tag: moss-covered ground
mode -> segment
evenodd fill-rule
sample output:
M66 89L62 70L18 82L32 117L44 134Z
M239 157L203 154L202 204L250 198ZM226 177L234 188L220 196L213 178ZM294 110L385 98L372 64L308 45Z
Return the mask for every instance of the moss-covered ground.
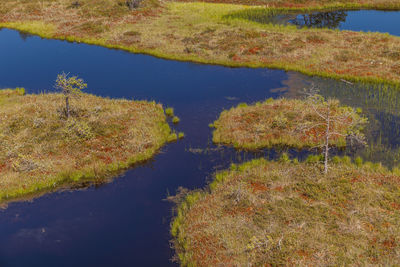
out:
M172 133L166 119L162 105L152 102L107 99L88 94L84 94L77 98L72 99L72 116L67 120L63 109L64 97L60 94L48 94L24 95L24 89L11 90L0 90L0 202L4 202L29 195L33 195L57 189L62 186L77 182L94 181L100 182L109 177L115 175L137 163L150 159L166 142L176 140L176 134Z
M317 104L310 103L307 99L283 99L269 99L261 103L257 103L252 105L242 104L222 112L218 120L214 122L211 126L215 128L213 135L213 142L219 144L233 145L235 148L244 149L259 149L277 147L310 148L321 146L325 142L326 128L326 121L320 117L320 113L325 109L326 102L320 102ZM346 137L351 131L355 130L353 122L362 119L357 111L350 107L342 106L335 100L334 104L336 108L332 110L332 116L341 116L341 114L348 114L344 123L339 124L331 121L330 130L339 133L331 136L330 145L338 147L346 147ZM361 130L362 125L356 126Z
M239 166L233 165L230 170L217 173L214 180L206 190L190 192L177 208L177 216L171 225L171 229L178 258L182 266L373 266L395 266L400 264L400 182L399 171L390 172L377 165L357 161L358 166L350 163L348 158L335 158L335 163L327 175L322 174L322 166L318 164L291 162L287 160L274 162L260 159Z

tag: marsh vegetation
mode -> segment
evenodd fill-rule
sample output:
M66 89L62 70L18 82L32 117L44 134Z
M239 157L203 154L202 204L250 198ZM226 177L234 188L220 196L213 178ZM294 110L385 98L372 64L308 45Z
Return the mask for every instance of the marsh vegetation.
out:
M237 265L297 265L301 266L316 265L341 265L396 264L398 249L397 240L393 231L397 227L392 224L398 216L399 170L396 166L391 172L378 163L364 162L359 156L352 161L350 157L329 156L330 146L343 147L352 139L364 144L362 131L367 121L361 114L361 110L342 106L334 99L325 100L311 89L305 99L272 99L252 105L242 104L223 112L212 126L216 128L213 137L215 142L233 145L238 148L252 149L282 146L305 148L322 147L322 155L311 155L303 162L284 153L277 161L256 160L240 165L233 164L229 170L219 172L205 190L183 191L173 199L178 204L175 218L171 225L171 230L178 260L182 266ZM337 95L328 88L326 95ZM373 97L367 100L373 102L377 99ZM352 92L343 91L346 95ZM366 102L360 102L364 107Z
M158 223L169 216L159 202L167 190L187 182L191 188L200 187L213 170L224 168L231 162L242 162L252 158L264 157L278 160L258 159L217 173L213 182L205 190L183 191L174 199L179 204L171 228L178 260L183 266L268 265L387 265L399 263L399 174L400 151L396 145L399 125L397 92L400 82L400 37L384 34L333 30L347 17L343 10L359 8L400 10L400 2L391 0L339 0L335 1L261 0L208 0L220 4L148 0L36 0L30 1L6 0L0 2L0 26L21 30L21 38L33 33L42 37L87 43L166 58L232 66L270 67L339 79L327 81L331 85L346 84L340 88L328 86L320 92L325 98L314 94L305 99L272 99L252 105L243 104L224 112L215 123L214 142L247 149L294 147L278 159L280 152L273 149L253 153L211 144L206 126L222 110L243 101L253 103L268 96L281 96L281 92L264 92L265 78L252 84L251 78L265 75L269 86L279 85L284 72L274 72L270 77L267 70L245 78L242 87L234 82L217 84L214 74L225 72L213 67L207 76L196 76L185 89L189 94L173 90L192 78L173 64L159 69L172 71L158 77L155 58L148 72L162 81L161 90L152 95L155 85L140 72L147 66L139 59L132 79L133 68L112 69L112 64L107 65L107 79L96 72L96 81L106 83L113 78L125 81L133 92L100 89L101 94L120 97L141 92L149 99L168 99L167 104L179 103L179 115L184 108L182 124L172 107L166 109L154 102L104 98L80 92L87 87L83 80L63 74L57 80L58 93L25 95L24 89L0 90L0 203L85 182L101 182L138 163L153 157L165 143L184 138L184 133L171 131L168 122L191 132L186 139L148 168L131 175L136 182L126 190L127 182L97 198L89 196L90 203L95 199L104 204L97 216L90 208L80 207L96 220L107 214L106 224L101 235L96 231L83 246L89 251L94 248L95 261L105 264L102 260L125 263L129 253L113 253L93 245L104 236L123 252L128 248L147 264L167 265L160 254L169 254L161 237L167 229ZM290 12L305 14L301 21L291 18L296 26L264 23L265 14L291 17ZM27 235L28 231L15 233L5 228L1 239L12 248L12 241ZM352 140L363 141L364 134L371 138L366 148L349 152L344 150ZM299 152L318 147L324 155L311 155L303 163L306 153ZM333 156L329 152L333 146L354 158ZM91 68L96 69L97 57L82 53L77 56L93 62ZM391 167L391 171L381 166L377 151ZM366 120L357 106L365 108L370 123L365 130ZM19 219L15 209L10 211L12 224ZM84 224L80 213L72 222L80 226ZM40 228L39 241L45 243L45 228ZM18 253L26 245L15 241ZM235 74L257 70L228 70ZM168 79L177 73L170 86L166 86ZM207 89L202 82L207 79L212 81ZM372 158L376 163L363 162L363 158ZM54 213L59 214L59 206L54 203ZM145 239L136 238L145 232ZM69 224L63 231L70 233ZM125 198L119 193L126 189ZM39 208L32 204L33 213ZM62 249L70 248L62 242ZM155 250L160 256L152 257ZM109 75L110 68L116 75Z
M399 265L398 245L400 206L399 183L400 179L398 170L394 173L370 164L353 164L347 160L338 158L329 175L322 175L323 164L315 163L300 163L286 159L278 161L255 160L242 165L232 165L230 170L217 173L213 182L205 190L191 192L181 201L177 211L177 216L172 224L171 233L175 237L174 243L182 266L239 266L248 265L261 266L266 264L307 266L312 265Z
M231 5L227 4L160 2L156 0L146 0L140 3L140 7L130 10L125 1L114 0L96 1L83 0L75 7L71 7L70 0L24 2L8 0L0 2L0 27L12 28L39 35L46 38L53 38L99 45L126 50L131 52L146 53L165 58L234 66L267 67L298 71L308 74L359 81L387 82L398 85L400 80L398 61L400 38L381 33L343 32L327 29L307 29L299 30L296 26L266 25L250 21L245 17L254 17L255 8L243 5ZM376 7L398 9L399 3L391 1L371 1L363 3L356 1L346 4L339 2L335 5L331 5L327 2L322 3L310 2L307 11L311 12L315 9L320 9L326 5L332 9L345 8L371 8ZM282 13L283 2L276 2L276 7L258 7L261 13ZM292 7L291 12L305 11L301 7Z
M221 144L229 144L241 149L255 149L277 147L311 148L325 144L327 136L330 136L328 144L338 147L345 147L349 136L354 135L361 136L361 130L367 121L353 108L343 106L335 99L324 100L321 96L314 95L303 99L286 99L284 98L275 100L271 99L251 105L244 104L240 104L236 107L222 112L218 120L213 123L214 130L213 135L213 142ZM331 124L328 126L330 118Z
M27 195L54 190L65 184L87 181L101 181L115 175L133 165L149 159L168 141L176 140L177 134L172 132L167 122L162 105L154 102L138 101L132 101L120 99L109 99L81 93L78 100L72 98L73 104L65 109L65 94L50 94L24 95L24 89L11 90L0 90L0 202Z

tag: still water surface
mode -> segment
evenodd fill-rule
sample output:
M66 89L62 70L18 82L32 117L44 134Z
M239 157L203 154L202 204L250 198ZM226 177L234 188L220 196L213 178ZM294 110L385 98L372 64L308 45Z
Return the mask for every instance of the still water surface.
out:
M383 87L372 88L366 85L355 85L318 78L311 78L295 73L264 69L230 68L164 60L148 56L131 54L99 47L31 37L14 31L3 29L0 33L0 88L24 86L28 93L51 91L57 74L63 71L78 75L89 84L88 92L98 95L119 98L154 100L175 108L175 113L182 119L176 129L185 132L186 138L182 141L168 145L150 162L126 172L122 177L104 185L78 190L60 192L46 195L31 202L13 203L5 210L0 210L0 266L176 266L170 260L173 255L169 242L169 227L172 205L164 200L169 191L172 195L180 185L191 189L204 187L211 178L214 171L228 167L231 162L242 162L261 155L272 159L279 154L274 151L265 151L255 154L235 151L229 148L218 148L211 144L211 131L207 125L216 119L221 111L243 102L250 103L272 97L299 97L302 89L314 82L325 96L338 96L345 104L363 107L372 123L367 135L374 149L367 150L347 151L373 161L383 161L388 165L398 164L399 160L398 145L400 141L398 135L400 119L396 109L399 93ZM305 157L304 153L289 151L292 156ZM392 92L385 98L384 90Z
M392 35L400 36L400 11L381 11L371 10L341 11L315 12L306 14L292 13L277 15L271 15L267 13L261 13L259 9L252 11L246 10L244 17L249 20L265 24L271 23L274 24L289 24L296 25L300 28L306 27L319 28L325 28L356 31L388 33ZM240 12L232 16L235 17L243 17Z

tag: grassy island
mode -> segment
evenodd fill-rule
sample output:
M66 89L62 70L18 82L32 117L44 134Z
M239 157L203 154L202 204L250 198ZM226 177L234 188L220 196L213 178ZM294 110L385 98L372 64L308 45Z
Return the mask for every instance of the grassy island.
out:
M326 176L321 173L322 165L293 162L273 162L260 159L238 166L232 165L231 170L217 173L208 190L191 192L180 204L177 211L177 216L171 225L171 229L178 258L182 266L358 266L394 266L400 264L400 178L398 170L391 173L378 165L368 164L353 165L346 160L339 159Z
M400 86L400 38L386 34L319 29L299 29L294 26L287 26L257 23L250 19L261 14L277 14L291 12L309 12L321 10L366 9L383 9L400 10L400 2L391 0L368 0L364 1L352 0L323 1L237 0L210 0L210 2L231 2L236 4L225 4L144 0L137 9L130 10L124 0L104 0L100 1L88 0L44 0L21 1L15 0L0 1L0 27L6 27L38 35L42 37L87 43L139 53L145 53L164 58L230 66L266 67L297 71L307 74L356 81L383 82ZM249 6L255 4L260 6Z
M72 99L72 106L69 119L65 118L65 113L62 108L65 96L61 94L44 94L24 95L24 89L15 90L0 90L0 202L53 190L65 184L88 181L101 181L135 164L151 158L166 142L176 138L176 134L172 134L162 106L154 102L107 99L83 93L78 99Z
M239 104L238 106L222 112L218 120L212 125L215 129L213 133L213 141L218 144L223 144L232 145L236 148L243 149L258 149L276 147L308 148L313 147L320 146L325 142L326 122L319 114L324 114L327 102L321 101L314 103L310 103L310 101L298 99L287 99L283 98L278 100L269 99L262 103L257 103L253 105ZM329 140L330 145L338 147L346 147L346 136L355 130L361 125L352 125L356 121L363 119L353 108L340 106L338 100L333 100L331 104L333 105L331 117L344 115L342 123L331 123L330 128L338 133Z

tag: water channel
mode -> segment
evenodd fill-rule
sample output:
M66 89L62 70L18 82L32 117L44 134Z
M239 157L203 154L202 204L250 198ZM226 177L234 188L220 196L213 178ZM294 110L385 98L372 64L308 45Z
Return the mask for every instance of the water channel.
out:
M109 183L49 194L29 202L12 203L5 209L0 210L0 266L177 266L171 259L174 253L170 246L169 224L171 219L172 204L163 200L169 193L174 194L179 186L191 189L204 187L216 170L227 168L233 162L243 162L255 157L275 158L280 152L269 150L256 153L238 152L233 149L214 146L211 141L212 130L208 127L218 116L221 111L243 102L251 103L273 97L302 97L301 91L314 83L326 97L337 97L345 104L362 108L370 121L367 137L371 146L365 149L344 152L390 166L400 163L399 143L400 113L396 108L400 99L400 94L396 91L381 85L355 84L305 76L297 73L266 69L230 68L166 60L88 45L52 40L46 40L3 28L0 32L0 88L26 87L28 93L51 92L57 74L64 71L83 77L90 87L86 91L103 97L153 100L175 108L175 112L182 120L175 129L185 132L186 138L181 141L165 146L152 161L128 171ZM306 157L304 152L288 151L291 156Z

